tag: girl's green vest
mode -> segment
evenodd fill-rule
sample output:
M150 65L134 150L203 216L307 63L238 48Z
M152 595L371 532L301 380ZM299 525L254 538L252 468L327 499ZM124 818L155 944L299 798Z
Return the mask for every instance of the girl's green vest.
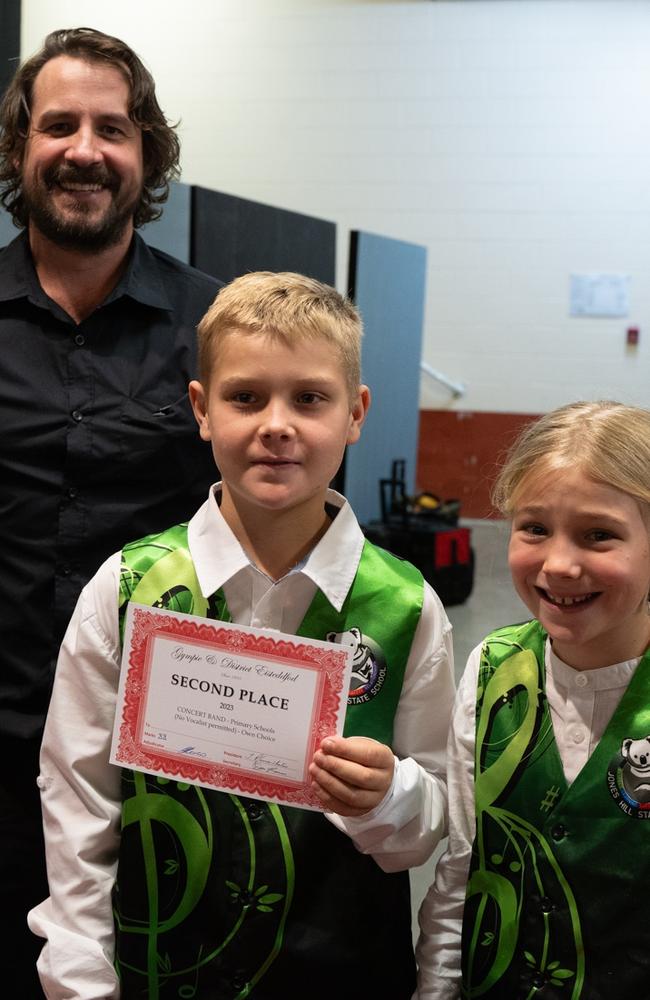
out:
M463 997L513 1000L625 1000L650 997L650 906L645 900L645 873L650 873L650 800L650 789L632 769L634 755L639 766L646 750L650 778L650 653L646 652L597 748L569 788L564 775L545 694L545 631L535 621L492 632L483 645L478 679L475 768L476 831L463 922Z
M415 981L408 873L387 874L318 812L280 806L125 770L122 777L123 825L114 901L117 964L122 998L226 1000L251 996L265 1000L385 997L395 1000L410 1000ZM390 745L407 660L422 608L423 582L418 570L366 542L356 577L340 613L317 591L297 634L317 639L356 628L372 658L365 666L368 683L357 686L346 714L345 735L367 735ZM222 590L203 599L187 544L187 525L181 525L124 547L120 594L120 623L129 601L225 620L231 619Z

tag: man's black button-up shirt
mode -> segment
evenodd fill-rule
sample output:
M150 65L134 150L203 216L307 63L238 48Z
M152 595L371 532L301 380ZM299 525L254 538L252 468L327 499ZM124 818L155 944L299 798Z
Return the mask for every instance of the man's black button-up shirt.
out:
M80 589L107 556L128 541L187 519L203 500L216 475L210 447L202 442L187 397L187 382L196 375L195 326L220 288L219 282L146 245L136 234L126 272L106 301L78 325L40 288L25 233L0 252L0 733L26 737L37 736L46 710L57 652Z

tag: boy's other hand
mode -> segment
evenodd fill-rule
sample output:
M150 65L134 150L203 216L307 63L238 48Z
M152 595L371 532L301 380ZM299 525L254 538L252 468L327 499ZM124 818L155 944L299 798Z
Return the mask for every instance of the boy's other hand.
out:
M309 769L316 793L326 810L350 817L361 816L376 807L384 798L392 783L394 768L394 755L388 746L365 737L348 737L333 736L325 738L315 753Z

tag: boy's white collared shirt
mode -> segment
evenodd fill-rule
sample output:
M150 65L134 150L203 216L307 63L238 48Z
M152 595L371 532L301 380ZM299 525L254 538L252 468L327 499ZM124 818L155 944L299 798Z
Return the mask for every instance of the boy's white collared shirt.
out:
M46 835L50 897L29 913L31 930L47 939L37 966L49 998L73 996L79 1000L110 1000L120 995L113 967L114 932L110 893L115 876L121 812L120 769L108 764L120 667L118 599L121 553L116 553L105 562L81 594L61 648L41 756L40 784ZM395 776L389 792L378 808L358 819L327 814L327 818L352 839L359 851L370 855L387 872L423 864L444 831L446 803L445 770L446 740L453 697L452 631L441 604L429 586L425 585L422 613L411 648L394 725ZM345 499L330 490L326 502L339 510L331 525L304 562L275 583L254 567L220 513L213 491L189 523L188 539L199 582L206 597L222 586L234 622L295 633L318 587L336 608L342 606L357 569L365 538Z
M364 542L364 537L349 504L339 494L329 490L326 503L338 512L328 529L314 548L301 563L277 582L272 581L253 564L221 515L217 500L218 484L211 491L208 499L192 519L188 528L188 542L203 595L208 596L223 587L232 620L239 624L262 628L271 628L292 634L297 630L317 590L321 590L336 610L340 611L355 576Z

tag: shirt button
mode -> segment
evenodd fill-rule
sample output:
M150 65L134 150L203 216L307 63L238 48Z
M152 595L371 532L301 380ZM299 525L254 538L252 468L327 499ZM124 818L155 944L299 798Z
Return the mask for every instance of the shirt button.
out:
M74 499L78 496L78 492L77 488L73 487L69 487L67 490L67 495L69 499Z
M554 909L554 905L552 901L549 897L543 897L540 902L542 912L547 913L551 912Z
M81 333L77 333L74 338L74 341L77 346L83 346L86 342L85 338Z
M73 410L71 415L73 419L77 422L79 422L83 420L83 414L78 410Z
M536 990L541 989L544 987L546 980L544 974L537 974L533 977L532 984Z
M575 679L575 683L577 687L585 687L589 684L589 680L588 676L584 673L579 673Z
M71 566L68 564L63 564L61 567L61 571L62 575L67 576L71 574L72 570Z
M551 836L554 841L558 842L565 838L567 834L566 828L561 824L556 824L551 830Z
M584 730L580 729L576 729L571 733L571 738L574 744L578 745L584 742L585 736Z

